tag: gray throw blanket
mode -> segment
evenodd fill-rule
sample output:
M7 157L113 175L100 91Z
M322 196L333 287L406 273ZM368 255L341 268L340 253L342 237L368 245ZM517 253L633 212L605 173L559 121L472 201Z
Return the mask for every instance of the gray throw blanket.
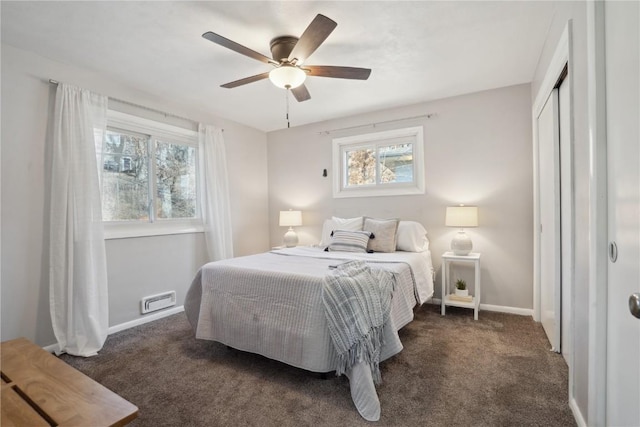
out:
M379 367L380 351L383 344L383 329L390 316L392 292L395 286L395 278L393 273L378 269L371 270L364 261L351 261L340 265L324 278L323 293L323 301L330 334L339 358L336 375L348 372L351 367L360 361L367 363L370 367L373 379L376 384L381 382Z

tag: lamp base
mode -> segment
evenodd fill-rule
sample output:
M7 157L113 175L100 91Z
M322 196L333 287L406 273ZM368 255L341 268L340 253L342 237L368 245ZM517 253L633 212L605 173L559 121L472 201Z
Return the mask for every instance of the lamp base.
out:
M455 255L464 256L468 255L472 249L472 242L470 238L465 234L464 230L460 230L452 240L451 243L451 249Z
M298 237L294 230L290 227L288 231L285 234L283 239L283 243L284 243L286 247L296 247L299 241Z

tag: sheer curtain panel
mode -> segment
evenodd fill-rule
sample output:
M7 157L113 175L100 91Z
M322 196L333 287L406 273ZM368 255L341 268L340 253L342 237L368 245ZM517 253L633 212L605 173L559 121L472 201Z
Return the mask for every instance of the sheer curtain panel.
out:
M58 352L81 356L95 356L105 342L108 332L108 296L105 247L101 207L101 199L96 151L96 144L101 144L106 125L107 98L76 87L60 83L57 89L53 123L51 178L50 237L50 310L53 328L59 347Z
M222 130L209 125L199 124L199 154L200 176L200 205L209 260L214 261L233 257L233 251L229 192L226 157L226 153Z

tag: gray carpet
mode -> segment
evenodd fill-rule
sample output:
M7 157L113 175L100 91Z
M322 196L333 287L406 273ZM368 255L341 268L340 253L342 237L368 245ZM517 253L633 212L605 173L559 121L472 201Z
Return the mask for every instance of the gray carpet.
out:
M561 356L551 352L541 326L528 317L481 311L479 320L474 322L472 310L448 308L446 317L439 316L439 306L426 305L416 310L416 319L399 332L405 348L401 353L381 364L383 383L377 388L382 410L380 422L370 423L360 417L351 400L348 379L330 374L324 381L318 375L255 355L234 350L218 343L196 340L183 313L111 335L98 356L87 359L63 355L62 359L138 406L140 414L131 426L362 426L366 425L399 426L576 426L568 404L567 367Z

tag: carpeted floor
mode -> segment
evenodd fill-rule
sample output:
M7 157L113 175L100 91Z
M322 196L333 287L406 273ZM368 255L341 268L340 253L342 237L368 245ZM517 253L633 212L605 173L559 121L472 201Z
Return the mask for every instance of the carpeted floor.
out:
M474 321L472 310L448 308L446 317L439 316L439 306L428 304L416 310L416 319L399 332L405 348L401 353L381 364L383 383L377 388L382 410L380 422L370 423L361 418L352 403L347 378L330 375L324 381L318 375L255 355L230 349L218 343L196 340L183 313L111 335L98 356L86 359L63 355L62 359L138 406L140 414L131 426L490 426L576 426L568 404L567 367L561 356L551 352L542 328L529 317L481 311L479 321Z

